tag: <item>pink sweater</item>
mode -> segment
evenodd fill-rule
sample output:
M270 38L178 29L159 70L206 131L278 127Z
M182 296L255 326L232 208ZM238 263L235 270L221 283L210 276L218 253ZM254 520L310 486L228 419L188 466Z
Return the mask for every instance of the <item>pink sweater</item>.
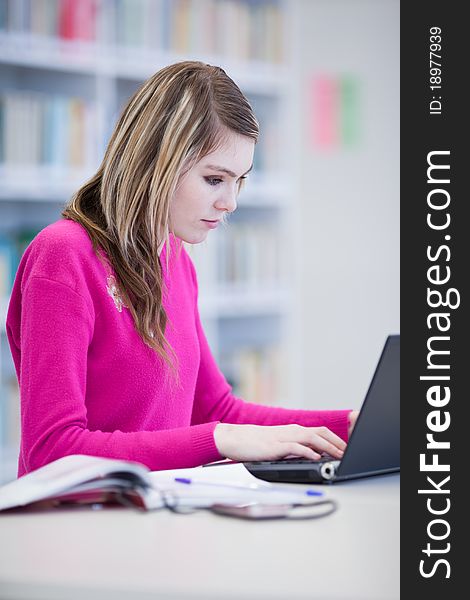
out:
M293 410L248 403L234 396L229 385L214 360L202 329L197 306L198 290L195 269L184 247L180 253L178 240L172 236L170 258L167 271L165 246L160 258L168 292L164 296L164 304L169 320L166 337L176 353L179 365L180 387L176 386L156 353L144 343L136 331L131 314L125 306L120 312L108 290L106 269L96 256L86 230L75 222L61 219L42 230L27 248L20 263L12 292L7 318L7 333L20 387L21 405L21 444L18 469L19 476L65 455L84 454L138 461L153 470L191 467L221 459L214 441L214 429L218 422L270 425L296 423L308 426L324 425L347 440L347 411L319 411Z

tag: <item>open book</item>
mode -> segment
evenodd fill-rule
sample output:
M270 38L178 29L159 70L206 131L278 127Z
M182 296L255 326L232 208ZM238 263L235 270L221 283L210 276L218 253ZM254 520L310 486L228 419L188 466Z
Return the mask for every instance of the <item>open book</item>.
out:
M299 505L310 504L321 493L314 490L296 489L274 486L270 483L256 478L240 463L221 464L210 468L198 467L194 468L152 472L142 464L127 461L81 455L71 455L59 459L16 480L0 487L0 511L23 507L44 508L85 504L119 504L148 510L167 508L174 510L202 508L208 508L218 505L236 506L256 503L264 505Z

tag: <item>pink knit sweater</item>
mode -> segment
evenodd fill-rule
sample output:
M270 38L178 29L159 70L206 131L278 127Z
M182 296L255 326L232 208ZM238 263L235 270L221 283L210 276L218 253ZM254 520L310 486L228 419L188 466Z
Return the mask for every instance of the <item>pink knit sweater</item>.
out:
M178 357L179 387L157 354L143 342L136 330L129 310L110 294L108 276L113 274L111 267L106 268L95 254L86 230L76 222L61 219L42 230L27 248L20 263L12 292L7 318L7 333L20 387L21 405L21 444L18 469L19 476L65 455L84 454L131 460L146 464L151 470L191 467L222 458L215 445L213 431L218 422L268 425L298 423L307 426L324 425L347 440L347 411L319 411L293 410L248 403L236 397L213 359L201 325L197 307L198 290L195 269L189 256L172 235L170 258L167 269L165 246L160 257L166 286L163 301L169 319L165 336Z

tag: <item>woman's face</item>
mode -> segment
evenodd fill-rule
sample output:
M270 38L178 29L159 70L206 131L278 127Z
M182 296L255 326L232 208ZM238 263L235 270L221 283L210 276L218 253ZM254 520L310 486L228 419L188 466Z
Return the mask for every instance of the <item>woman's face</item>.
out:
M252 168L255 143L251 138L234 133L230 133L224 146L205 156L186 173L180 181L170 207L170 229L177 237L190 244L196 244L205 240L210 230L216 228L220 223L224 214L234 212L237 206L237 197L241 180Z

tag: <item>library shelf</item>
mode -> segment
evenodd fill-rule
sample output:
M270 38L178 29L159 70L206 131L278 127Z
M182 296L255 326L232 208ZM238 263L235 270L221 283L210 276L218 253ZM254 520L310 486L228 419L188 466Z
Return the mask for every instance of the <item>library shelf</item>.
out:
M256 2L240 2L238 7L230 0L204 0L202 11L221 10L217 22L227 29L227 40L222 33L216 40L225 47L202 50L202 39L197 40L197 47L182 51L176 42L155 47L116 43L116 36L106 28L113 19L100 18L94 39L66 39L3 26L0 13L0 112L3 98L29 95L39 103L61 98L81 101L91 110L83 161L59 165L42 162L36 157L36 162L5 161L5 143L2 154L0 138L0 242L6 237L32 235L32 224L37 216L37 230L59 217L61 208L73 194L96 170L115 121L126 100L143 81L164 66L183 60L199 60L222 67L244 92L252 104L261 126L261 138L255 153L255 165L240 195L236 217L230 220L228 232L244 231L246 236L261 234L260 223L271 227L281 243L292 235L292 212L295 208L295 191L285 156L291 157L296 148L289 147L288 122L293 109L290 76L293 58L288 49L290 31L288 15L291 7L288 0L260 0ZM280 355L291 361L292 340L284 339L296 317L289 268L283 261L279 266L279 281L253 281L253 273L250 280L221 281L219 277L222 250L227 251L215 235L214 240L199 252L195 262L200 284L199 311L216 360L222 359L233 380L243 376L237 369L239 362L250 376L250 384L239 382L239 389L251 389L259 384L251 379L258 363L249 364L253 333L256 329L256 351L262 355L264 343L267 357L275 346ZM252 18L266 28L264 46L255 49L255 56L239 52L240 42L227 25L238 10L244 23ZM10 402L19 402L12 390L13 368L4 329L9 294L2 294L0 284L0 396L8 396ZM295 379L292 368L284 368L282 390L276 393L286 407L292 403L290 379ZM7 4L23 10L32 4L21 0L10 0ZM200 18L194 0L185 3L191 10L189 19ZM97 1L96 7L116 10L119 3ZM175 10L178 4L160 1L154 4ZM278 28L282 30L285 53L281 55ZM176 28L182 22L170 14L166 16ZM0 429L0 450L5 444L5 433ZM180 32L173 30L173 41L180 39ZM2 247L0 243L0 276L2 272ZM226 333L236 328L237 337ZM14 206L23 207L25 212L13 210ZM152 34L147 23L146 35ZM231 44L238 50L231 53Z

